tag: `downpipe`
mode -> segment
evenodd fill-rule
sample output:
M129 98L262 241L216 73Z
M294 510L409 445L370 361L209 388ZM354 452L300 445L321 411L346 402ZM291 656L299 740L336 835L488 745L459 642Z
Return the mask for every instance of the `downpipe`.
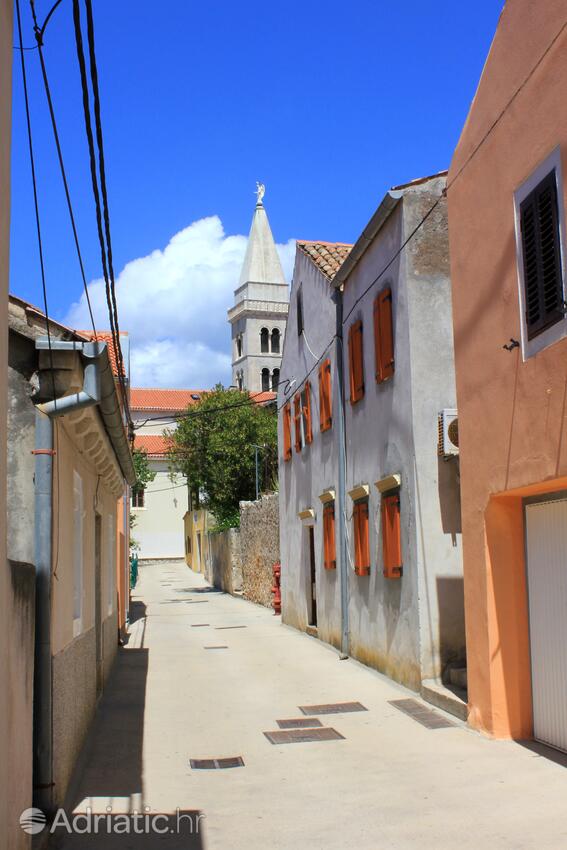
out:
M34 538L36 573L36 616L34 682L34 805L41 809L48 817L54 814L57 798L54 782L53 757L53 669L51 635L53 622L51 617L53 580L52 565L53 535L53 472L55 451L53 444L53 418L100 403L100 376L98 367L104 344L97 343L87 344L54 340L50 342L52 350L78 350L87 360L83 373L83 387L79 392L36 405L35 449ZM36 348L42 350L50 346L43 340L36 340Z
M34 759L33 775L34 779L33 797L34 805L48 816L54 811L52 709L51 599L52 595L52 518L53 488L53 424L49 416L36 409L35 438L35 508L34 539L36 574L35 648L33 711L34 715L33 739Z
M343 342L343 294L341 288L336 288L334 294L336 313L336 359L338 390L337 395L339 412L337 425L338 441L338 488L337 495L340 584L341 616L341 659L347 659L350 650L349 641L349 575L346 528L346 443L345 420L345 396Z

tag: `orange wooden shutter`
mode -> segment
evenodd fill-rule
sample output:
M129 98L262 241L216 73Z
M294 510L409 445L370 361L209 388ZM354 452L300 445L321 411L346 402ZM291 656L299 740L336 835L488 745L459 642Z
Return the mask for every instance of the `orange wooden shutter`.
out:
M387 288L380 292L374 303L374 325L375 347L375 367L376 381L379 383L387 380L394 375L393 323L392 318L392 298L391 289Z
M302 447L301 430L301 393L297 393L294 398L294 416L295 438L295 448L296 452L300 452Z
M399 493L382 497L381 506L383 562L383 575L388 578L399 578L402 574L401 532L400 517L400 506Z
M358 320L350 327L348 340L349 360L350 394L351 405L357 403L364 395L363 344L363 334L362 321Z
M284 451L284 460L287 461L292 458L291 437L291 409L289 401L283 408L283 429Z
M325 431L331 428L332 424L331 378L331 363L330 359L326 359L322 364L319 370L319 400L320 422L320 430Z
M304 431L305 443L308 444L312 443L313 437L312 428L311 405L311 385L309 381L307 381L303 393L303 405Z
M324 505L323 516L324 555L324 568L328 570L336 568L336 555L335 532L335 512L334 503Z
M367 501L355 502L353 512L354 524L355 571L357 575L368 575L370 570L369 537L369 510Z

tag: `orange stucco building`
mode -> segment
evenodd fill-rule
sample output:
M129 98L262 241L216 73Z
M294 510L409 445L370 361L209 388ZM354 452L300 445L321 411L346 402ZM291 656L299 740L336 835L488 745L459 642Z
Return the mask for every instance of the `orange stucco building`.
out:
M567 18L564 0L507 0L447 179L459 427L470 724L497 737L534 738L564 749L567 745L567 324L565 309L565 225L567 157Z

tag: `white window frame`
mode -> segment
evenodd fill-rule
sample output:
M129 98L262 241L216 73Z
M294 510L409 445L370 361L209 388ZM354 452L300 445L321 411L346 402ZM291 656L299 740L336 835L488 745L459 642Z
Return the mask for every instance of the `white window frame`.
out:
M112 613L114 608L116 585L116 546L115 523L115 516L110 512L107 522L107 533L108 537L107 544L107 578L108 586L107 591L108 613L109 617Z
M539 165L534 171L514 193L514 209L516 244L516 253L520 314L522 356L524 361L563 338L567 336L567 316L530 340L527 333L523 258L521 230L520 205L523 201L550 172L554 171L557 188L557 195L561 268L563 283L563 296L565 300L566 273L565 252L565 217L563 201L563 183L560 148L556 147Z
M83 598L84 588L84 519L83 496L83 483L80 474L74 469L73 484L73 586L74 590L73 597L73 637L78 636L83 631L83 612L84 602Z

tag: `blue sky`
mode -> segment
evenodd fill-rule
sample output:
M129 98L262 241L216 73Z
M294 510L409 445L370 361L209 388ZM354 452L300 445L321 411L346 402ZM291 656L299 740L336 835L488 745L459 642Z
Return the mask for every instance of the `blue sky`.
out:
M442 0L427 5L416 0L329 2L247 3L128 0L94 0L97 46L116 275L128 266L117 286L122 327L132 332L135 384L207 386L218 378L229 382L230 332L225 320L244 247L254 206L255 180L266 182L266 207L289 274L294 238L353 242L390 186L447 168L477 85L502 6L502 0L478 0L474 5ZM72 23L71 0L64 0L46 28L45 54L89 282L100 278L100 254L97 242ZM36 50L25 53L29 75L50 309L54 317L84 324L81 285L40 78ZM41 295L18 53L14 53L11 291L40 305ZM26 44L34 44L27 2L21 0ZM53 1L36 0L40 19Z

